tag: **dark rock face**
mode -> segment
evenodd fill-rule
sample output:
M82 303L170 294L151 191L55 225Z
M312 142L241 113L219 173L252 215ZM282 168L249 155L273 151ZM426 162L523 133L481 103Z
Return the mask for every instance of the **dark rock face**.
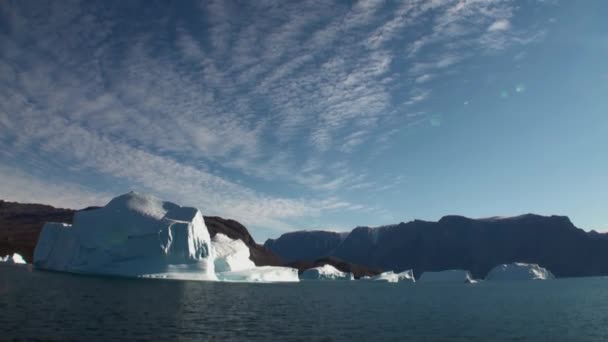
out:
M57 209L51 206L35 204L23 204L11 202L7 202L0 200L0 255L5 255L11 253L19 253L30 263L33 259L33 251L41 229L45 222L49 221L54 222L71 223L74 211L69 209Z
M451 269L469 269L475 278L483 278L490 269L498 264L516 262L536 263L548 269L558 277L568 277L608 275L608 240L604 234L586 232L575 227L566 216L552 216L548 217L529 214L511 218L471 219L459 216L446 216L437 222L415 221L377 228L357 227L340 243L331 249L329 254L325 251L316 256L308 254L295 255L293 249L289 255L290 259L313 260L322 257L332 256L349 263L389 270L400 271L412 269L417 277L424 271L437 271ZM311 243L313 249L326 241L314 241L315 238L323 238L318 234L313 234L300 241L299 250L308 250L306 244ZM297 242L289 240L289 245L278 246L285 240L278 238L270 248L279 255L292 244ZM299 232L300 236L307 233Z
M277 239L269 239L265 242L264 246L269 249L289 263L297 261L313 261L323 257L331 255L333 251L344 239L347 234L327 231L298 231L286 233L282 235Z
M47 205L6 202L0 200L0 255L3 256L10 253L20 253L30 264L33 259L33 252L37 242L39 233L46 222L58 222L71 224L75 211L71 209L59 209ZM246 228L237 221L224 219L220 217L204 217L205 222L212 237L219 232L233 239L241 239L249 247L252 261L258 266L270 265L275 266L283 264L282 260L276 255L261 245L256 244ZM82 210L93 210L97 207L91 207Z
M350 263L346 262L334 257L324 257L326 258L321 258L314 261L299 261L288 263L287 266L295 268L301 273L308 269L323 266L328 264L343 272L348 272L353 273L356 280L364 276L374 276L379 274L383 271L378 268L372 268L360 265Z

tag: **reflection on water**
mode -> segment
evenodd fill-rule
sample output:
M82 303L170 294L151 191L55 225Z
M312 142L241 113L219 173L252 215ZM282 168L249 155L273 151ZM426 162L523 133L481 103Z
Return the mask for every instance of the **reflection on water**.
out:
M402 340L415 337L433 340L599 340L608 338L608 278L570 279L546 282L483 283L474 285L418 284L392 284L365 282L308 282L296 284L251 284L173 281L80 276L29 270L25 267L0 266L0 325L3 334L0 339L23 338L27 337L58 340L99 338L107 340L120 339L241 340L299 340L303 341Z

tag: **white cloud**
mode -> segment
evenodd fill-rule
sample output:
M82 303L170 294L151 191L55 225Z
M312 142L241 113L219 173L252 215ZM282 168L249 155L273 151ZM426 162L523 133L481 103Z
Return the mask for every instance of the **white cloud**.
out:
M9 27L0 38L0 156L14 164L18 158L44 164L65 162L69 168L122 181L180 202L258 225L281 227L290 219L354 206L338 198L326 203L315 198L286 198L265 193L232 180L242 176L270 180L283 185L304 187L310 192L330 193L367 188L372 182L364 170L352 168L350 155L366 143L386 145L388 140L375 138L396 121L402 128L414 125L422 119L401 114L408 105L423 104L433 90L418 88L432 79L439 79L479 50L504 48L510 44L525 44L532 35L523 30L488 30L499 22L509 23L516 7L509 1L405 1L399 4L378 0L349 4L318 1L302 1L297 3L204 1L194 17L204 18L206 30L184 18L172 18L170 13L148 20L146 16L135 22L120 17L124 13L95 3L48 3L32 8L20 2L1 2L0 14ZM61 187L85 199L95 190L64 183ZM410 31L419 34L404 52L404 39ZM326 168L338 155L347 162L340 168ZM34 185L33 176L21 175Z
M434 77L430 74L424 74L417 77L416 76L415 82L418 83L424 83L431 80Z
M429 98L430 94L429 90L415 88L411 93L411 97L410 95L409 99L403 104L408 105L412 105L423 101Z
M0 177L1 181L0 192L0 199L17 202L26 203L40 203L52 205L56 207L79 209L89 206L96 206L103 205L110 200L112 195L83 187L78 185L57 181L50 182L48 178L42 178L30 175L17 168L12 168L0 165Z
M503 19L501 19L494 22L488 27L488 31L491 32L499 31L503 31L507 30L511 28L511 24L509 20Z

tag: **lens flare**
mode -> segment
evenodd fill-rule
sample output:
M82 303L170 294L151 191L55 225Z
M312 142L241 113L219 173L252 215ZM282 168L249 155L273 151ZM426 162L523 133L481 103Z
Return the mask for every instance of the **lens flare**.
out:
M441 115L436 114L431 116L430 121L431 126L436 127L437 127L441 126L442 120L442 119Z

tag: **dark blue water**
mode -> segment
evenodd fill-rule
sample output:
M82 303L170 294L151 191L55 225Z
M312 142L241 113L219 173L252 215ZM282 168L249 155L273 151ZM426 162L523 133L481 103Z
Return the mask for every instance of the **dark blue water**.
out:
M418 284L393 284L362 282L310 282L294 284L246 284L189 282L80 276L31 270L26 267L0 266L0 339L102 340L133 339L151 340L168 339L174 340L303 341L375 341L434 340L443 341L474 340L595 341L608 339L608 278L567 279L542 282L481 283L476 285Z

